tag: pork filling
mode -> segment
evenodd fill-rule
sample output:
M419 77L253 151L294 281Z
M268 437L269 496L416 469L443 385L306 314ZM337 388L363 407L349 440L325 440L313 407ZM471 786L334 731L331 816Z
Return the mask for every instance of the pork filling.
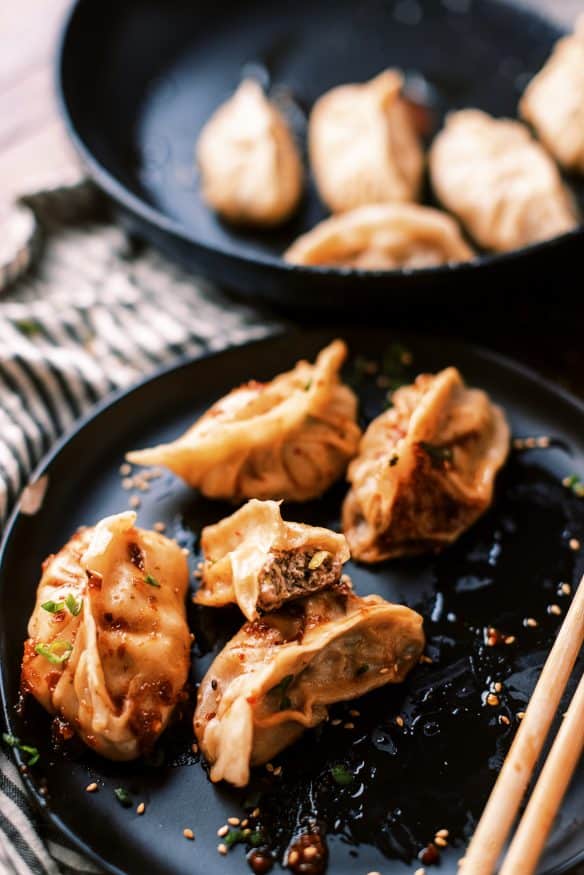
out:
M272 611L281 607L283 603L321 590L338 586L342 571L342 562L327 551L302 550L294 551L274 551L260 572L259 581L260 588L258 600L258 609L265 611Z

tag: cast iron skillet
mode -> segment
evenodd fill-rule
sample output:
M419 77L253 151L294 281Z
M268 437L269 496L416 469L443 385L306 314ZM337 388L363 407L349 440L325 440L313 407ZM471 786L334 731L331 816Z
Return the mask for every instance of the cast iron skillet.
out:
M437 128L447 110L473 105L498 115L516 115L517 100L529 77L543 64L560 32L555 25L517 3L498 0L299 0L285 5L267 0L199 0L78 0L65 27L58 65L58 84L62 107L73 142L97 183L117 202L131 228L191 268L241 293L268 296L289 307L373 310L383 304L393 307L434 301L461 292L487 290L497 294L518 285L569 277L584 236L582 228L555 240L509 254L480 257L471 264L414 271L374 272L285 265L280 254L298 234L307 230L326 214L311 184L298 215L277 232L239 232L220 222L201 200L194 164L194 145L200 129L215 108L232 92L246 70L260 77L272 92L285 100L294 127L303 141L307 114L318 95L341 82L365 80L389 65L405 69L414 93L429 102ZM584 206L584 187L573 181L574 189Z
M25 776L28 788L48 818L108 871L136 875L215 875L248 872L242 847L235 847L226 860L217 853L217 829L228 818L260 805L262 827L279 860L297 832L319 829L328 834L331 874L380 871L388 875L408 875L421 864L415 858L439 828L449 829L453 847L442 854L441 875L454 875L466 841L491 787L561 619L545 610L557 602L565 613L570 598L557 593L558 582L576 582L583 570L583 554L569 549L570 538L584 539L584 503L560 483L569 472L584 475L584 406L503 357L454 342L405 339L415 361L399 377L456 363L470 383L484 387L507 411L515 436L552 435L552 448L513 453L499 481L495 507L455 545L439 556L348 569L360 594L376 591L391 600L405 602L423 612L431 664L418 665L407 683L331 709L331 722L308 734L273 763L284 768L280 777L258 768L248 792L210 784L203 764L192 752L192 703L181 721L164 735L154 757L131 764L110 763L74 744L61 751L51 748L50 718L31 700L17 713L22 646L43 558L62 545L77 527L128 507L128 492L122 488L119 466L127 449L168 439L182 431L211 401L247 378L267 379L303 356L310 357L331 337L323 332L279 336L168 369L102 406L55 450L36 473L48 475L49 485L41 510L34 517L15 512L6 535L0 565L0 648L4 713L11 732L41 750L41 760ZM200 528L231 511L228 505L203 500L168 473L141 496L138 524L149 527L159 520L190 552L190 567L196 567ZM561 873L583 856L584 784L581 771L569 791L539 873ZM201 679L215 653L242 622L238 611L190 607L188 620L197 637L193 653L193 682ZM339 484L319 501L285 508L285 517L337 528L344 486ZM382 409L383 392L353 364L346 371L358 390L364 423ZM386 332L345 332L352 352L380 361L390 342ZM483 632L488 625L516 638L514 644L486 647ZM490 682L503 682L499 708L483 703ZM338 786L330 769L341 765L355 776L349 786ZM112 792L121 786L131 794L133 806L123 809ZM182 838L185 826L195 830L195 843ZM523 627L528 615L539 620L537 628ZM101 788L93 795L83 790L93 780ZM138 817L134 806L144 800L147 813Z

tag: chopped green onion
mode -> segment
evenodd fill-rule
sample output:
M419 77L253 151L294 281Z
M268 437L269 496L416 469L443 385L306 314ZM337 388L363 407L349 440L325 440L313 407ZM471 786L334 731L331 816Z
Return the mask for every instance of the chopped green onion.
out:
M161 586L161 585L156 578L149 574L146 574L144 578L144 582L151 586L158 588L162 587Z
M63 663L68 659L73 648L72 643L68 641L56 640L49 644L45 643L40 643L35 646L35 652L44 657L50 662L57 665Z
M20 741L16 736L8 733L3 733L2 737L5 743L11 747L19 749L23 753L28 754L27 766L33 766L40 760L40 754L37 748L29 745L23 744Z
M57 602L50 600L41 605L42 609L48 612L53 614L62 612L65 606L64 602Z
M256 830L250 834L247 840L249 844L253 847L258 847L264 842L264 838L260 830Z
M452 449L448 447L437 446L420 440L419 445L423 451L427 454L431 462L432 468L442 468L452 461L453 456Z
M133 803L132 802L132 798L129 793L125 788L119 787L114 789L114 794L117 799L123 807L131 807Z
M327 550L322 550L315 553L310 560L308 566L309 570L315 570L319 568L323 563L331 554Z
M82 600L77 601L74 596L70 592L65 600L65 604L72 616L78 616L81 610L82 604Z
M24 334L28 336L32 336L39 333L41 331L41 327L39 323L32 320L22 319L23 320L18 320L14 323L16 328Z
M348 786L354 781L354 774L345 766L341 764L330 767L331 774L336 783L342 786Z

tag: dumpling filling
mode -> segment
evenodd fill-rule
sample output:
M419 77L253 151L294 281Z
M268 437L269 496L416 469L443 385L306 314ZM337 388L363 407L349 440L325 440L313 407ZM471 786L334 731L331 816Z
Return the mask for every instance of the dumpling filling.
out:
M299 550L288 552L282 550L273 552L261 571L259 577L259 595L257 605L260 610L270 611L280 608L284 602L325 589L332 588L339 584L342 571L342 561L327 551L307 551Z

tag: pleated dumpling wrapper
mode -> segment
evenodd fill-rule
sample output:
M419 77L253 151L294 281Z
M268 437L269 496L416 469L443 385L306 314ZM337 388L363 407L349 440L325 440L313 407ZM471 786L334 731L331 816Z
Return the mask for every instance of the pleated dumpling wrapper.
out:
M339 86L326 93L316 103L309 119L309 151L312 170L321 198L333 213L347 211L367 204L417 200L419 195L423 171L424 159L422 148L409 110L401 95L403 80L398 71L388 70L366 83Z
M248 620L256 619L259 613L276 610L286 602L321 590L340 586L343 564L351 558L345 537L328 529L282 520L279 502L252 499L233 514L217 523L203 529L201 543L205 560L202 571L202 585L195 595L195 602L209 606L221 607L236 602Z
M574 228L578 223L576 208L555 164L540 144L535 141L526 126L510 119L496 119L479 110L467 109L449 115L444 128L435 139L430 152L431 183L440 202L457 217L480 246L495 251L508 251L558 236Z
M266 383L251 382L233 391L213 405L184 435L172 443L129 453L127 459L136 464L165 466L208 497L236 500L247 498L305 500L319 496L343 474L348 462L356 454L361 432L356 422L357 400L353 392L340 381L339 372L347 353L345 344L337 339L320 352L314 365L302 360L291 370Z
M265 95L260 85L252 79L243 82L232 97L217 110L201 131L196 152L204 200L225 219L234 223L270 226L282 222L291 216L298 204L303 190L303 171L299 152L285 120L277 108Z
M48 712L62 718L96 753L113 760L131 760L150 750L166 726L177 704L182 701L189 670L190 636L186 621L185 600L188 583L187 560L176 543L157 533L135 528L135 513L127 512L102 519L95 527L80 529L57 554L45 560L25 645L22 672L23 690L32 694Z
M308 597L279 612L267 614L259 620L245 624L215 659L200 686L194 721L195 733L203 753L210 764L212 781L225 780L236 786L244 786L249 782L250 767L265 764L307 730L327 719L329 705L358 697L384 684L402 682L419 659L425 644L421 616L406 607L389 603L374 594L360 599L348 589L345 593L331 591Z
M351 486L343 507L343 527L353 558L370 563L401 556L437 550L456 540L489 506L492 500L496 474L505 462L510 447L510 430L502 410L493 404L485 392L466 387L457 369L450 367L435 375L421 374L413 384L401 387L393 395L393 406L372 421L362 440L359 454L349 467L348 476Z
M295 241L285 254L285 259L294 264L339 266L375 270L388 270L402 268L422 268L470 260L475 255L463 238L455 219L438 210L414 204L376 204L361 207L325 220Z
M568 170L584 173L584 14L579 19L574 33L558 41L549 60L529 84L520 102L520 113L523 119L533 126L540 140L559 163Z

